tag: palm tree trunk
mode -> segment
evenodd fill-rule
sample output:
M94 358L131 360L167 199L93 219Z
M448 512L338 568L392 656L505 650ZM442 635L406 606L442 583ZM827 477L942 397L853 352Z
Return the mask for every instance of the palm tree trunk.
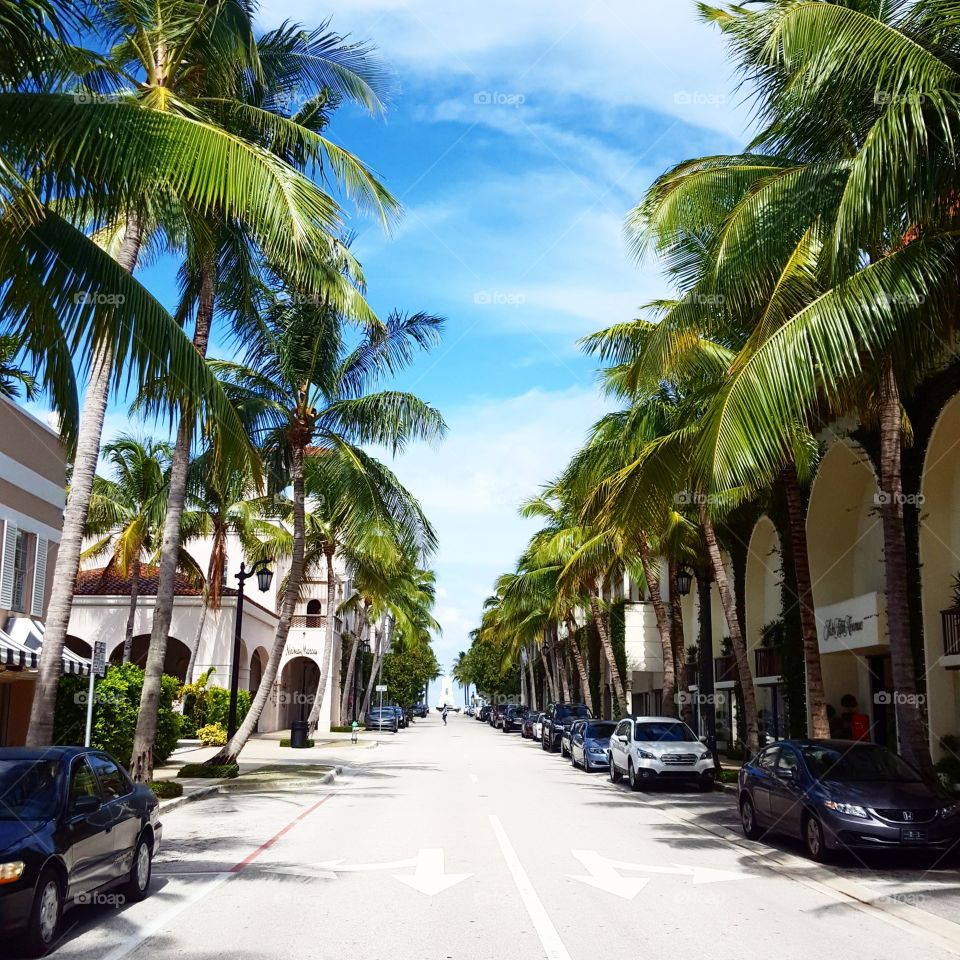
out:
M309 731L317 730L321 708L323 704L328 678L330 678L335 653L339 654L339 643L334 640L334 611L336 596L336 584L334 564L334 553L332 548L325 547L324 552L326 561L327 579L326 612L324 654L320 678L308 720ZM331 695L335 700L339 695L339 689L333 688L331 680Z
M360 620L357 633L352 644L345 681L340 711L341 721L351 716L351 709L356 707L352 704L353 694L353 685L359 648L361 643L365 638L368 627L368 608L365 601L360 607Z
M693 718L692 706L688 701L688 690L685 643L683 625L683 614L677 578L680 566L671 560L668 585L670 612L671 640L675 679L680 707L677 714L691 726Z
M264 673L250 709L231 740L208 763L212 765L234 763L257 726L276 679L298 598L303 570L305 527L304 450L302 446L296 445L293 450L292 478L293 490L293 537L291 565L284 591L280 614L273 644Z
M527 666L529 678L529 688L531 692L531 701L530 706L532 710L538 711L538 694L536 686L536 680L534 664L534 654L532 646L529 650L527 660Z
M371 666L371 673L368 679L363 701L362 710L362 715L366 715L369 709L373 689L376 683L376 679L383 656L383 649L385 630L385 625L381 625L380 628L375 630L375 641L374 660Z
M131 566L131 580L129 609L125 632L122 660L124 664L129 663L131 658L133 633L138 599L140 572L140 558L135 556Z
M571 698L569 680L568 665L563 647L558 645L556 656L559 666L559 673L560 681L564 702L570 702Z
M799 602L806 677L806 688L809 723L808 735L812 738L829 739L830 733L827 712L810 571L805 512L795 465L792 459L783 470L783 480L788 512L789 545L793 559Z
M524 660L524 654L521 649L520 656L521 660L520 667L520 702L521 706L528 704L526 674Z
M573 658L578 674L583 695L583 702L589 706L591 714L596 715L595 704L589 686L588 676L583 656L575 635L571 631L570 638L570 647Z
M896 694L896 717L901 751L906 760L928 776L933 774L931 756L917 695L916 671L911 640L909 607L906 589L907 577L907 555L903 511L904 504L901 461L902 417L898 386L892 360L886 360L881 376L880 403L880 472L881 476L880 505L884 542L886 605L893 682Z
M208 609L209 601L207 592L205 589L201 601L201 607L197 630L196 629L193 645L191 649L186 675L185 681L188 685L193 682L193 677L196 665L197 654L199 649Z
M665 716L677 716L676 680L671 623L661 595L661 584L658 572L654 570L646 543L642 542L640 548L640 557L655 613L656 621L661 643L663 663L662 698L661 710Z
M742 692L744 710L745 742L748 751L752 757L759 749L759 727L754 683L736 609L735 601L721 556L714 527L706 509L706 504L701 502L699 509L703 532L720 596L729 635L735 655Z
M617 702L616 706L622 710L627 708L625 693L605 619L596 595L590 594L590 610L609 668L611 688L613 695Z
M193 436L195 415L192 409L183 407L171 463L170 481L163 529L154 615L130 767L131 775L136 782L150 782L153 772L152 746L156 736L159 698L175 594L175 583L181 540L181 521L185 505L188 473ZM204 269L193 340L194 346L201 357L206 357L214 305L214 281L212 269Z
M558 699L549 656L541 645L539 648L541 660L543 664L545 677L547 682L549 697L551 702L556 702Z
M96 344L82 410L74 457L71 484L65 507L63 523L51 591L26 743L30 747L48 746L52 742L56 695L62 668L62 656L68 629L86 522L99 453L113 365L112 347L109 343ZM127 218L124 238L116 259L121 268L132 274L137 263L143 236L143 224L138 214L130 213Z

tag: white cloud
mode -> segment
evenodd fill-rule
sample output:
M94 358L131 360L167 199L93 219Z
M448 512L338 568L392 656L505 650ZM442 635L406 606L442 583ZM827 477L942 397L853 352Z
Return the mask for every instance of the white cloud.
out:
M438 531L441 546L436 561L439 603L436 615L445 632L436 647L438 657L445 666L468 644L468 632L478 624L483 600L492 592L494 579L515 561L536 525L516 513L521 502L534 495L560 471L592 425L607 409L605 402L592 388L576 387L548 391L537 389L517 396L473 401L445 413L450 427L449 437L438 448L412 447L392 465L402 481L417 495Z

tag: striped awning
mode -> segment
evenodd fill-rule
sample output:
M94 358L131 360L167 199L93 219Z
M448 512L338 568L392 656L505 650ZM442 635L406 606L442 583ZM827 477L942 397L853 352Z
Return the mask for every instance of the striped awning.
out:
M30 618L17 617L8 619L5 629L0 629L0 667L12 669L37 670L43 639L43 624ZM64 674L89 675L91 662L64 647L61 656L62 670Z

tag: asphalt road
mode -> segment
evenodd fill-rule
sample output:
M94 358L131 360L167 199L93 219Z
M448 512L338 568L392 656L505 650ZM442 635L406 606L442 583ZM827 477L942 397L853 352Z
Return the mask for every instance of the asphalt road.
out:
M960 956L960 877L955 869L930 869L929 863L845 863L830 869L815 867L788 844L749 843L740 836L732 796L679 791L632 794L625 785L611 785L603 772L587 775L515 734L504 735L467 717L452 716L446 729L436 714L369 750L345 751L337 761L350 764L332 786L307 776L276 782L259 780L167 813L164 847L156 862L152 895L142 904L90 906L70 911L56 956L68 960L146 960L160 957L341 960L511 960L710 956L788 960L828 955L850 960L919 956L927 960Z

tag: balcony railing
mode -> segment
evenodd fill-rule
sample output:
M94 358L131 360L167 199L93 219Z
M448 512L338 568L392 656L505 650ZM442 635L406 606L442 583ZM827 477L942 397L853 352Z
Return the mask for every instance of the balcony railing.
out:
M941 612L943 628L944 652L946 656L960 656L960 607Z
M739 680L737 669L736 659L734 655L714 658L714 678L716 683L735 681Z
M308 614L304 615L294 615L291 619L291 629L326 629L326 615L322 614ZM334 629L338 632L342 632L342 618L338 616L334 616Z
M774 648L760 648L755 650L755 677L779 677L782 673L782 664L781 651Z

